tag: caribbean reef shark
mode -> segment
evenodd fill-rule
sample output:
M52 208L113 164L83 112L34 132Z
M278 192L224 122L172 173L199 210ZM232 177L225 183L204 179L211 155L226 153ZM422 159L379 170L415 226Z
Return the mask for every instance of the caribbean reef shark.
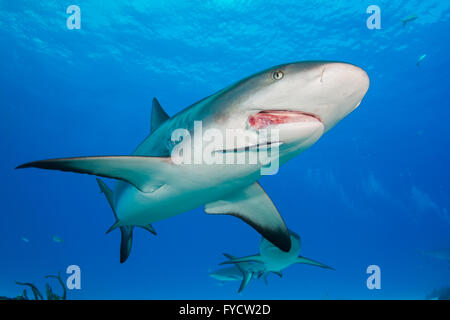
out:
M251 262L238 262L234 263L234 266L220 269L210 273L209 275L214 278L222 282L231 281L242 281L238 292L239 294L248 284L252 279L254 275L257 275L259 279L262 275L266 285L267 283L267 277L268 273L265 271L265 267L262 263L250 261ZM231 261L239 259L231 255L225 253L224 255Z
M294 232L290 231L291 249L287 252L283 251L266 239L262 238L259 245L259 254L238 258L225 254L225 255L229 260L222 263L220 265L231 264L235 264L244 274L244 279L239 290L240 293L250 281L255 274L258 278L263 277L265 282L267 281L267 274L272 273L282 277L282 270L294 264L305 264L317 266L322 268L334 270L334 269L320 262L304 257L300 255L301 243L300 237ZM241 267L243 263L252 264L252 267Z
M237 164L209 163L180 163L174 155L178 149L196 154L198 148L211 155L241 153L249 155L261 147L272 150L278 148L271 159L270 165L276 160L280 166L311 146L325 133L356 108L361 102L369 87L369 79L365 71L351 64L336 62L298 62L276 66L255 74L237 82L169 117L157 100L153 100L150 134L130 156L97 156L53 159L32 162L21 165L16 168L37 168L75 172L117 179L114 190L98 179L99 185L114 213L116 221L108 231L121 228L121 239L120 261L124 262L128 257L131 249L133 229L137 226L154 233L151 223L203 206L207 214L228 214L241 219L282 250L289 251L291 247L289 232L274 204L258 183L262 170L268 166L265 162ZM203 128L226 136L227 130L240 130L248 138L239 145L226 141L223 147L202 146L202 140L173 135L180 130L194 135L197 121L201 122ZM279 142L274 144L263 137L262 131L277 130Z

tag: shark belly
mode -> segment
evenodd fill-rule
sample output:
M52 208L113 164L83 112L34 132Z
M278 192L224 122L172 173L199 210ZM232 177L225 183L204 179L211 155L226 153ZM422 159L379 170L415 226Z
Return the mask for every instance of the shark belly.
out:
M115 203L116 213L121 225L145 225L165 219L197 208L205 204L218 200L232 192L249 186L260 178L259 166L253 165L213 165L211 166L197 166L194 170L184 171L183 177L172 179L168 179L167 183L160 186L153 192L142 192L130 184L120 181L116 184L115 193L116 194Z

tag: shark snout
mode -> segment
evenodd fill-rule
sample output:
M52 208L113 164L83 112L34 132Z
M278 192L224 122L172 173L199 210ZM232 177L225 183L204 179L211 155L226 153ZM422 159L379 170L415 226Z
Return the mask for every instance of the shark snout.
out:
M348 63L327 63L322 66L321 70L320 81L325 87L335 91L337 97L339 97L338 91L340 91L340 97L342 98L353 99L361 101L368 89L370 81L366 71L359 67Z
M319 81L322 93L326 100L318 114L323 121L327 131L359 106L369 87L370 82L369 77L365 70L357 66L346 63L327 63L319 67Z

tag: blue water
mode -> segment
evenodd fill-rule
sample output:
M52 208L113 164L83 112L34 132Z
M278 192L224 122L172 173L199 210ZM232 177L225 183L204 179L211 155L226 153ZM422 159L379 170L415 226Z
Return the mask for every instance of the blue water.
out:
M141 298L150 299L402 299L422 299L434 289L450 284L449 263L421 254L419 250L438 250L450 246L450 154L449 53L450 2L441 0L401 1L246 1L242 0L186 1L108 1L80 0L75 3L81 7L81 30L68 30L66 25L68 1L48 1L0 0L0 137L1 144L0 173L0 296L15 296L22 292L13 280L34 282L43 289L45 275L61 271L64 276L67 265L79 265L82 273L82 289L68 292L69 299ZM142 230L135 230L132 254L125 264L119 264L120 232L105 233L115 218L92 176L37 170L13 170L18 164L34 160L65 156L130 154L149 132L151 100L155 95L170 115L244 77L273 65L302 60L336 60L349 62L364 68L370 76L371 86L361 105L306 152L282 167L278 175L262 177L261 183L276 205L289 227L302 237L302 254L333 266L336 272L303 265L294 265L285 270L283 278L271 275L268 287L261 281L252 281L241 295L237 295L238 282L220 285L207 274L224 260L223 251L239 256L256 253L260 235L234 217L205 215L201 208L154 224L158 234L157 238ZM366 7L376 3L381 9L381 30L368 30ZM381 267L381 290L368 290L366 268L373 264ZM403 27L401 19L413 14L420 17ZM423 53L427 55L418 68L415 63ZM62 244L51 240L55 234L62 239Z

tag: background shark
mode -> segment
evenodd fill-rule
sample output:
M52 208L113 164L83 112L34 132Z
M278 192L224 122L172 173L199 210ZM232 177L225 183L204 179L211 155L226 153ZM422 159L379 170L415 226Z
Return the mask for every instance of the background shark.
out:
M238 293L242 292L242 291L256 275L258 279L262 278L266 285L268 284L268 277L270 273L265 271L264 265L259 263L248 263L252 266L249 268L245 268L245 262L240 263L236 263L234 266L222 268L211 272L209 274L211 277L221 282L221 283L233 281L241 281L241 284ZM226 257L233 259L235 258L226 254Z
M291 250L291 238L287 228L277 209L257 181L261 176L262 164L223 165L187 164L175 165L171 157L173 149L187 144L187 140L172 141L172 132L183 127L193 134L194 121L202 121L203 129L215 129L225 134L226 129L241 129L251 138L240 146L225 146L225 150L217 149L209 152L242 150L253 153L251 147L258 146L260 129L278 129L281 142L278 161L282 165L311 146L325 133L356 108L361 102L369 87L369 79L365 71L348 63L311 61L292 63L276 66L250 76L196 103L170 118L154 98L150 134L130 156L100 156L52 159L32 162L21 165L17 168L38 168L90 174L118 180L113 191L101 180L97 180L113 211L116 221L108 231L120 228L122 238L121 242L120 261L125 262L131 252L133 229L136 225L155 234L152 223L185 212L203 205L207 214L228 214L238 217L250 225L269 241L285 252Z
M223 283L223 282L234 281L242 281L243 277L243 274L237 266L233 266L229 267L223 268L210 272L209 271L209 276Z
M265 270L264 265L258 262L239 262L241 263L236 263L231 267L222 268L210 273L209 275L214 278L222 282L231 281L241 281L238 293L242 292L255 275L259 278L264 275L263 278L267 285L267 276ZM237 258L228 254L224 254L228 259L232 260Z
M282 270L295 263L312 265L324 268L334 270L334 269L324 264L302 256L300 255L301 241L299 236L290 230L291 242L291 249L287 252L281 250L266 239L262 238L259 247L259 254L238 258L225 254L225 255L229 260L222 263L222 264L235 264L244 275L239 292L241 292L252 278L256 274L258 278L262 277L267 284L268 273L273 273L281 277L282 277Z

